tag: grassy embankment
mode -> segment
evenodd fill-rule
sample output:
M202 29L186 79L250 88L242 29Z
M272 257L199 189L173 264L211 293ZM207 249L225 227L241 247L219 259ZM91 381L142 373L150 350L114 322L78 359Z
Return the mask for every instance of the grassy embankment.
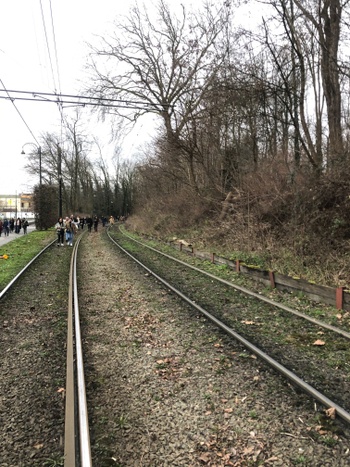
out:
M55 239L55 233L51 230L46 231L34 231L26 235L19 235L12 241L0 247L0 256L7 256L7 259L0 259L0 291L18 274L20 270L24 268L27 263L38 254L41 250Z

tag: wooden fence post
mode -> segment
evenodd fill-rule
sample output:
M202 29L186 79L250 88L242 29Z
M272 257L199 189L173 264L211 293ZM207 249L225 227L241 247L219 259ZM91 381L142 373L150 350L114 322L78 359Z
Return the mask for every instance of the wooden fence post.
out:
M341 309L343 309L344 287L339 287L337 288L336 289L336 308L340 310Z
M240 272L240 261L238 260L236 260L236 272Z
M211 253L211 261L214 265L215 263L215 253Z
M274 273L273 271L269 271L269 276L271 289L272 287L273 289L276 288L275 282Z

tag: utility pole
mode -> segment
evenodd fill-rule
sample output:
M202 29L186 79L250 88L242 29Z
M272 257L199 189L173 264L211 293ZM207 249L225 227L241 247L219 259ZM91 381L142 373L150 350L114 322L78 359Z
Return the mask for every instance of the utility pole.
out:
M59 190L59 203L58 216L59 218L63 217L62 212L62 151L59 145L57 145L58 153L58 170Z

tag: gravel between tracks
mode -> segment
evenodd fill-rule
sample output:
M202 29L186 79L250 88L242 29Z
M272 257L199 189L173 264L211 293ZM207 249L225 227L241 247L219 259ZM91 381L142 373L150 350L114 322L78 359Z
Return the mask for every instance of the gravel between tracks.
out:
M114 466L255 466L260 465L283 466L350 466L350 442L349 429L338 422L328 422L314 411L314 403L294 389L237 344L231 342L220 332L160 286L154 279L135 265L112 245L101 230L82 239L78 264L80 301L85 358L93 463L95 467ZM2 431L0 442L0 467L62 466L62 445L64 410L63 395L65 368L65 321L67 309L67 285L63 279L69 268L70 248L50 249L21 283L18 290L10 293L1 304L1 341L0 419Z
M155 280L114 249L105 236L90 235L82 247L82 259L79 263L79 273L86 356L86 372L94 465L145 466L238 466L263 465L286 466L298 465L319 466L345 466L350 464L349 431L340 424L327 423L314 408L314 404L236 344L229 342L224 335L157 284Z

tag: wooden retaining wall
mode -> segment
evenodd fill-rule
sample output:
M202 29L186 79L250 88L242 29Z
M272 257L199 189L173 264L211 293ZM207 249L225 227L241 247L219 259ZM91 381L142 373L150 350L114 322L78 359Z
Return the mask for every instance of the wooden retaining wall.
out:
M179 250L204 260L211 261L213 264L226 265L237 272L248 275L254 279L262 282L268 286L293 293L302 293L310 299L316 302L323 303L333 306L340 310L350 310L350 293L343 287L337 287L339 288L318 285L307 281L303 279L295 278L270 271L263 270L256 267L248 266L238 260L234 261L223 257L218 256L214 253L209 253L197 250L181 243L177 244Z

